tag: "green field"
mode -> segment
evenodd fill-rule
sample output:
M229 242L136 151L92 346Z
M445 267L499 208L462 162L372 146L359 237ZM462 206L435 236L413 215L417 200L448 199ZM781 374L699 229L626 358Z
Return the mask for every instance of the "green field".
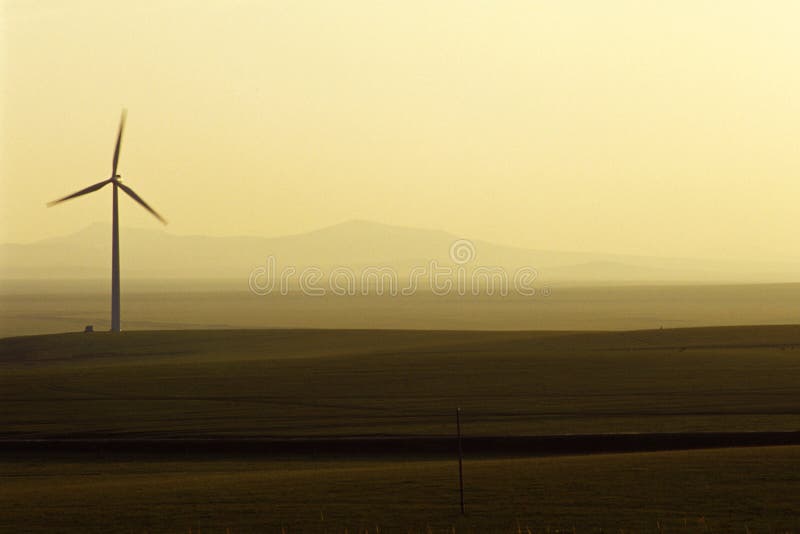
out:
M800 425L800 326L763 326L622 332L463 332L300 330L181 331L69 334L0 339L0 440L68 438L204 438L453 435L455 407L463 407L463 429L468 436L643 432L795 431ZM199 532L336 532L379 531L516 532L600 532L704 532L800 532L800 447L764 447L626 454L514 458L470 455L465 460L468 515L459 518L455 459L422 456L368 457L354 450L352 456L285 457L227 454L206 455L5 451L0 454L0 531Z
M468 459L465 463L467 517L458 517L457 467L454 461L299 461L215 459L188 462L174 459L113 459L59 458L17 457L0 463L0 532L187 532L218 533L280 532L282 526L289 532L374 532L426 532L428 527L435 532L517 532L518 523L523 532L597 532L658 532L659 522L665 532L698 533L758 532L800 532L800 505L796 496L800 483L800 447L767 448L518 459Z
M453 411L462 408L466 434L519 435L575 433L800 430L800 330L798 325L593 333L527 332L316 331L291 330L183 331L70 334L0 339L0 400L6 408L0 414L0 432L4 437L103 436L116 437L448 435L453 432Z

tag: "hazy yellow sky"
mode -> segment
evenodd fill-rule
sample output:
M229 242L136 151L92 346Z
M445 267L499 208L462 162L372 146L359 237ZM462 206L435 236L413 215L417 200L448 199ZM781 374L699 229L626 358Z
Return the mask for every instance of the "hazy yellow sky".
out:
M77 230L95 221L110 221L110 189L46 210L45 202L108 177L117 122L123 105L130 110L119 169L125 180L169 219L174 233L279 235L309 230L353 218L424 227L526 247L682 256L800 258L800 47L800 1L609 0L507 1L183 1L5 0L2 26L2 213L0 241L27 241ZM158 228L159 223L130 201L122 203L122 225Z

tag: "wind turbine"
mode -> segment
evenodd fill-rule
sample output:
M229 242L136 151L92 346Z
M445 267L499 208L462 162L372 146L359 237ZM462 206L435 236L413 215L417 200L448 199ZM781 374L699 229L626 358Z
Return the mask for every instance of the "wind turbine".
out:
M126 117L126 110L122 110L117 139L114 153L111 177L65 197L48 203L48 208L68 200L94 192L109 184L113 184L112 247L112 283L111 332L120 332L120 271L119 248L118 193L119 188L163 223L167 225L167 221L150 206L129 187L123 184L121 177L117 172L121 143Z

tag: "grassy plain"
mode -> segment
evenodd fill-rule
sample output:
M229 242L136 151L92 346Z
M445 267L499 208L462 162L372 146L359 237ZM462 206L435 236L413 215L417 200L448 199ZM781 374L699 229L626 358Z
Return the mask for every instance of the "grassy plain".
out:
M386 461L215 459L189 461L173 458L116 458L54 457L43 463L40 458L22 456L0 461L0 532L190 532L212 533L291 532L379 532L437 532L519 532L573 532L631 532L730 533L800 532L800 505L796 497L800 482L800 447L769 447L762 448L513 459L465 459L465 475L467 516L459 517L457 471L455 461Z
M0 439L318 436L452 435L454 407L461 406L467 435L523 435L576 433L792 430L800 429L800 326L762 326L618 332L498 332L297 330L171 331L49 335L0 339ZM528 532L660 532L799 532L800 447L765 447L628 454L515 458L466 457L467 515L458 516L456 463L450 458L412 456L370 458L353 451L352 457L261 457L257 456L3 451L0 455L0 532L265 532L364 532L425 532Z
M587 333L549 332L464 332L293 330L181 331L70 334L0 339L0 427L2 437L127 437L451 435L454 409L462 406L465 432L474 435L521 435L575 433L800 430L800 326L765 326Z
M246 277L230 281L167 280L149 281L132 279L123 272L122 307L124 330L296 328L446 330L628 330L762 324L785 324L798 322L797 305L800 300L800 284L603 286L583 287L544 285L552 292L531 297L511 293L506 296L468 295L438 296L421 290L412 296L368 295L311 297L298 292L258 296L247 290ZM110 287L107 277L100 280L0 281L0 337L82 331L85 325L93 324L97 330L109 330Z

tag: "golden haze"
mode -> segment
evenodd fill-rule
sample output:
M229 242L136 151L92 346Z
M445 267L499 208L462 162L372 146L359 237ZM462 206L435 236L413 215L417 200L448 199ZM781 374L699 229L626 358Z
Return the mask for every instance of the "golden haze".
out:
M2 215L0 241L27 241L67 233L111 217L108 190L49 210L43 203L107 177L120 108L130 109L120 171L141 195L169 218L174 233L279 235L309 230L352 218L444 229L463 235L526 247L679 256L780 259L800 257L796 234L800 180L800 43L796 33L800 4L793 1L605 1L294 2L84 1L5 1L3 14ZM122 208L123 225L155 227L159 224L127 199Z

